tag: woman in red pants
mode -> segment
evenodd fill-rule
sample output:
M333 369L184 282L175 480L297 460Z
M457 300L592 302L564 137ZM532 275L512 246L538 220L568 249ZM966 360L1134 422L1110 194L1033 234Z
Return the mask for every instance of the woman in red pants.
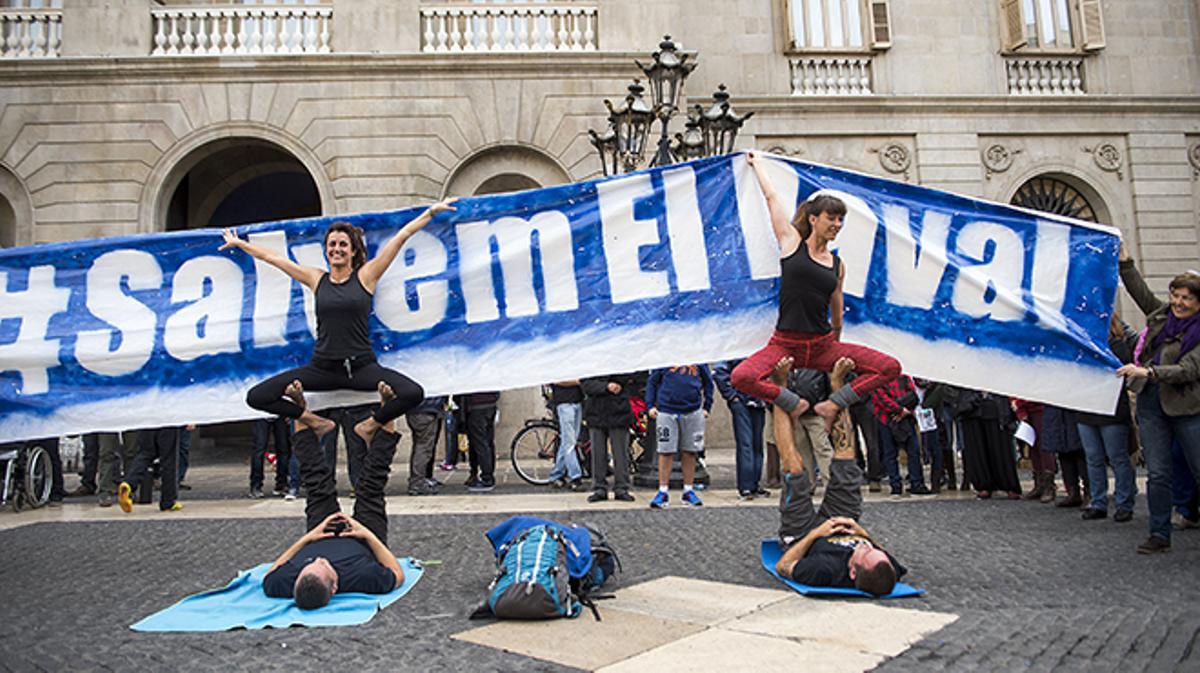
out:
M810 404L795 393L770 381L768 375L782 359L791 358L791 367L817 369L829 372L840 358L847 357L853 361L857 377L814 406L812 410L823 418L828 429L839 411L860 400L898 375L902 369L895 358L869 348L840 342L843 308L842 283L845 271L841 260L828 249L841 229L847 206L839 199L828 194L818 194L799 206L793 217L789 218L789 205L781 202L760 160L750 151L748 158L766 199L781 255L780 309L775 331L766 347L744 360L731 374L731 382L739 391L770 401L793 419L807 411Z

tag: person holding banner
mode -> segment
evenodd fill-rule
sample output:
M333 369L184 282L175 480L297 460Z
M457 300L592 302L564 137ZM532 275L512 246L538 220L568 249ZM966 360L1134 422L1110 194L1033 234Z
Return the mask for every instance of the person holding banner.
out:
M1119 271L1123 285L1146 316L1146 328L1137 339L1132 362L1119 368L1117 374L1125 377L1131 390L1137 393L1136 413L1148 471L1147 490L1150 535L1137 549L1138 553L1149 554L1169 551L1171 547L1172 463L1172 442L1178 442L1194 475L1200 475L1200 347L1200 274L1189 271L1175 277L1169 284L1169 302L1162 302L1148 287L1122 243L1120 251Z
M771 402L786 412L791 424L811 406L793 392L769 380L770 372L782 358L791 357L796 368L818 369L829 372L840 358L846 357L854 360L859 376L833 391L829 398L812 406L813 411L823 418L828 432L839 411L862 399L900 374L900 365L896 358L863 346L840 342L843 308L842 284L845 273L841 260L828 248L841 230L847 207L839 198L818 192L796 209L794 216L789 217L789 204L783 203L773 187L765 167L753 152L748 152L748 162L753 168L767 203L773 228L780 246L781 276L779 295L779 315L775 331L767 345L741 363L731 374L732 384L743 392Z
M299 265L286 256L240 239L233 229L225 229L222 250L236 248L279 269L314 292L317 321L317 340L310 364L283 372L252 387L245 398L249 406L269 414L297 420L320 437L337 427L335 422L317 415L304 405L302 391L356 390L373 392L383 382L395 395L373 414L356 425L354 431L368 446L377 430L422 402L425 394L421 386L406 376L377 364L369 332L369 318L378 281L396 258L407 240L440 213L454 210L449 199L433 205L402 228L381 247L376 257L369 260L362 230L346 222L333 222L325 233L323 242L330 271Z

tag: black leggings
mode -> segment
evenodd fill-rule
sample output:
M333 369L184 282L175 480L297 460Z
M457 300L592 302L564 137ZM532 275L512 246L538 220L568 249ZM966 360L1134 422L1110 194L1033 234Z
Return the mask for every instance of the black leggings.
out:
M420 404L425 396L421 386L403 374L381 366L371 357L352 360L330 360L315 358L307 365L280 373L252 387L247 393L246 403L253 408L274 415L292 419L299 418L304 410L282 394L293 380L299 380L306 392L342 390L375 391L380 381L388 383L396 397L380 407L374 414L375 420L384 425Z

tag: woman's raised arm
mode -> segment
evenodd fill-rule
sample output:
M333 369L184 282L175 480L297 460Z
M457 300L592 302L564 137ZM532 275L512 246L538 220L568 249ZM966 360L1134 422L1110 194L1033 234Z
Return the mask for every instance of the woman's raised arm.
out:
M235 230L231 228L225 228L223 232L224 242L218 250L236 248L279 269L289 276L315 292L318 282L324 272L318 269L299 265L287 257L279 254L272 250L252 244L245 240L239 238Z
M362 266L359 271L359 279L365 289L373 294L378 281L393 262L406 241L414 234L428 224L434 216L442 212L454 210L452 204L456 199L447 199L432 205L421 214L403 227L381 247L377 255Z
M747 161L753 169L768 206L772 227L779 243L781 257L786 257L792 254L798 247L801 241L799 233L791 224L791 213L786 205L782 203L772 184L764 164L759 156L752 150L747 152Z

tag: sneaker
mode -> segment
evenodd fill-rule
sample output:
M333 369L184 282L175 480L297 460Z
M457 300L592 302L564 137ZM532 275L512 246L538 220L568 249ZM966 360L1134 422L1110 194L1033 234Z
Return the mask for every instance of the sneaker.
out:
M575 492L585 491L588 487L584 483L582 479L576 479L569 482L568 487L569 490Z
M448 463L443 462L438 465L438 468L440 471L449 472L456 470L456 465Z
M67 493L65 497L82 497L94 495L97 492L92 488L81 484L73 490Z
M1177 530L1184 530L1200 528L1200 517L1195 520L1189 519L1177 511L1173 511L1171 517L1172 527Z
M1107 518L1107 511L1093 508L1087 508L1082 513L1081 518L1084 520L1098 520Z
M409 486L407 490L407 495L416 497L420 496L435 495L437 494L437 490L426 481L422 480Z
M903 489L899 488L893 488L890 493L890 497L894 499L902 498L904 495Z
M871 493L878 493L882 492L881 482L876 480L871 480L868 485L868 491Z
M129 513L133 510L132 489L128 483L123 482L118 486L117 501L119 506L125 513Z
M286 495L288 489L277 486L272 489L271 493L273 496L280 497Z
M588 496L587 501L591 503L599 502L608 500L608 495L607 491L601 490L595 490Z
M247 495L248 499L260 499L264 498L264 492L259 488L251 487Z
M706 484L702 483L696 483L693 487L694 490L705 490L706 488Z
M560 490L566 488L569 482L565 477L560 477L550 482L550 485L555 489Z
M100 494L98 498L98 506L104 508L113 506L114 502L113 495L110 493L105 492Z
M769 490L760 487L754 491L754 495L761 497L769 497L771 494Z
M933 495L934 493L929 488L924 485L920 485L909 489L910 495L923 496Z
M283 499L286 502L291 502L297 500L297 491L293 490L289 490L284 494Z
M614 495L614 500L626 502L632 502L636 500L634 496L627 492L616 492Z
M656 492L649 504L650 508L657 509L666 509L669 505L669 494L660 490Z
M703 506L703 502L694 490L684 490L681 500L686 504L693 507L699 507Z
M991 498L991 491L977 491L975 495L976 499L987 499Z
M1115 513L1113 517L1113 521L1119 523L1123 523L1132 520L1133 516L1133 511L1120 510Z
M191 485L186 483L180 482L177 487L181 490L188 491L192 490L192 486Z
M183 504L177 501L170 506L166 508L161 508L161 511L166 512L170 512L179 511L183 509Z
M478 479L473 484L468 486L468 491L474 493L480 493L493 491L495 488L495 484L494 480L488 480Z
M753 500L755 496L755 491L743 490L738 492L739 501L740 500L746 501Z
M1137 547L1137 553L1146 555L1169 552L1171 548L1171 544L1169 540L1152 534L1148 539Z

